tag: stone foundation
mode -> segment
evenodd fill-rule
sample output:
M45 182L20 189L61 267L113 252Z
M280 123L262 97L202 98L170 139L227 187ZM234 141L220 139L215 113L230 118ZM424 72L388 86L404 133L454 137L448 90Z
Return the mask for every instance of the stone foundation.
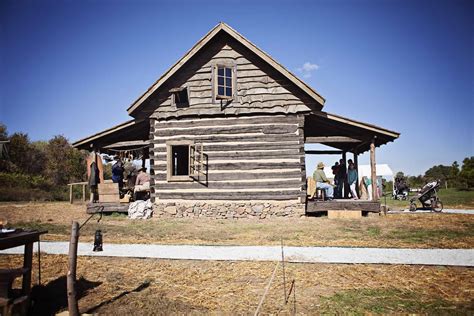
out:
M155 201L154 206L154 217L172 217L179 218L190 217L197 218L201 217L205 218L222 219L234 219L243 218L262 219L280 217L300 217L305 215L305 204L294 202L253 202L241 203L227 202L219 203L197 202L184 203L180 202L164 203L159 201Z

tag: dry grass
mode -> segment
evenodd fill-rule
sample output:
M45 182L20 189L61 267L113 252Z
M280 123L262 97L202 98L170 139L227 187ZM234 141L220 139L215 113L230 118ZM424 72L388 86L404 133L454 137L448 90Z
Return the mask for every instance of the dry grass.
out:
M274 262L240 262L184 261L111 258L95 258L79 257L78 262L78 274L81 296L79 305L82 312L97 312L104 315L197 314L212 312L222 314L250 314L254 312L275 266ZM287 280L296 279L296 309L299 314L368 312L381 313L405 312L436 314L473 314L474 269L417 266L298 264L286 264ZM67 269L67 260L65 256L42 255L42 280L45 285L37 295L45 298L54 294L55 300L43 299L35 305L35 314L45 314L58 311L66 308L65 276ZM263 314L290 314L293 307L292 301L287 305L283 304L282 270L279 269L262 309ZM22 265L21 256L2 256L0 268ZM32 281L36 282L35 272Z
M79 257L78 261L79 305L82 312L95 312L106 315L155 315L216 313L221 314L253 314L275 266L274 262L230 262ZM474 244L474 216L445 214L401 214L384 217L370 217L357 220L332 220L325 218L276 219L261 221L250 220L168 219L154 219L146 221L131 221L122 216L106 216L101 223L106 242L126 242L176 244L217 244L266 245L279 244L282 235L287 245L398 247L438 247L471 248ZM353 314L374 313L473 314L474 268L465 268L387 265L286 264L287 280L296 279L296 309L298 314ZM50 240L68 240L71 220L82 222L88 217L83 206L64 203L0 203L0 217L6 217L12 225L47 229L52 233L45 236ZM67 268L66 256L42 255L42 278L44 286L35 290L34 315L47 315L67 308L65 278ZM280 267L262 309L263 314L291 314L293 303L283 304L282 272ZM0 268L21 266L22 256L0 256ZM81 241L91 241L96 225L92 222L81 230ZM34 270L33 283L38 278Z
M100 226L104 233L105 243L149 243L172 244L271 245L278 245L282 237L286 245L297 246L332 246L422 248L472 248L474 244L474 215L423 213L421 214L395 214L387 216L375 216L349 220L308 217L303 218L285 219L249 220L173 219L129 220L124 216L104 216ZM11 226L38 229L47 229L50 233L45 236L45 240L69 240L70 224L73 219L82 223L88 216L83 205L71 205L67 203L1 203L0 208L0 216L7 218ZM81 241L91 241L94 232L99 226L92 220L81 232Z

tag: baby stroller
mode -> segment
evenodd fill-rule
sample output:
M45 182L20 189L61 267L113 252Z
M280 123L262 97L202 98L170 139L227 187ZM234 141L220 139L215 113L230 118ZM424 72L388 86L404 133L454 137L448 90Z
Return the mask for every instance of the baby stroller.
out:
M393 187L393 191L392 195L393 199L400 200L407 200L408 198L409 192L409 188L405 181L403 179L397 178L396 177Z
M439 199L437 195L438 190L440 185L440 180L430 182L424 186L418 194L418 195L410 199L410 203L409 210L413 212L417 210L417 207L415 201L417 198L422 204L423 208L430 209L435 212L441 212L443 208L443 204Z

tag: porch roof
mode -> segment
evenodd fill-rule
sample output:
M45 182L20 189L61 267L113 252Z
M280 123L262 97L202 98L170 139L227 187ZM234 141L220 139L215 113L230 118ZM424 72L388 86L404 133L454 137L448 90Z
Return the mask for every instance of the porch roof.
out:
M115 126L80 140L72 144L74 148L88 150L99 149L101 153L113 153L119 150L131 150L143 147L148 146L150 129L149 120L138 120L134 119Z
M318 111L306 116L304 129L305 135L305 144L313 144L317 143L327 145L331 147L336 148L342 151L353 152L359 154L364 152L370 150L370 143L374 140L377 147L393 141L399 137L400 133L393 131L371 124L361 122L326 112Z

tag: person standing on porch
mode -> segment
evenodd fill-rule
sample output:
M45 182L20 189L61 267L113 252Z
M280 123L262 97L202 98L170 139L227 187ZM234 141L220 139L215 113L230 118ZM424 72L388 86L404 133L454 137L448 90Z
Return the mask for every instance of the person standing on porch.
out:
M116 162L115 163L112 167L112 179L113 183L118 183L120 193L122 192L124 176L124 174L125 168L124 170L123 164L119 156L117 156L114 158Z
M319 162L316 169L313 174L313 178L316 183L316 188L320 188L325 190L325 195L328 200L332 200L333 198L333 186L331 185L324 172L324 164L321 162Z
M367 191L368 195L368 200L372 200L372 181L369 177L365 176L362 179Z
M339 163L339 167L336 176L335 174L335 179L337 179L337 183L335 180L336 186L336 195L335 193L336 198L344 198L344 193L343 191L345 182L347 181L347 174L346 165L344 159L340 159Z
M349 162L348 177L348 182L350 190L351 198L354 199L358 199L358 195L356 191L356 183L358 179L358 176L357 171L354 164L350 159Z

